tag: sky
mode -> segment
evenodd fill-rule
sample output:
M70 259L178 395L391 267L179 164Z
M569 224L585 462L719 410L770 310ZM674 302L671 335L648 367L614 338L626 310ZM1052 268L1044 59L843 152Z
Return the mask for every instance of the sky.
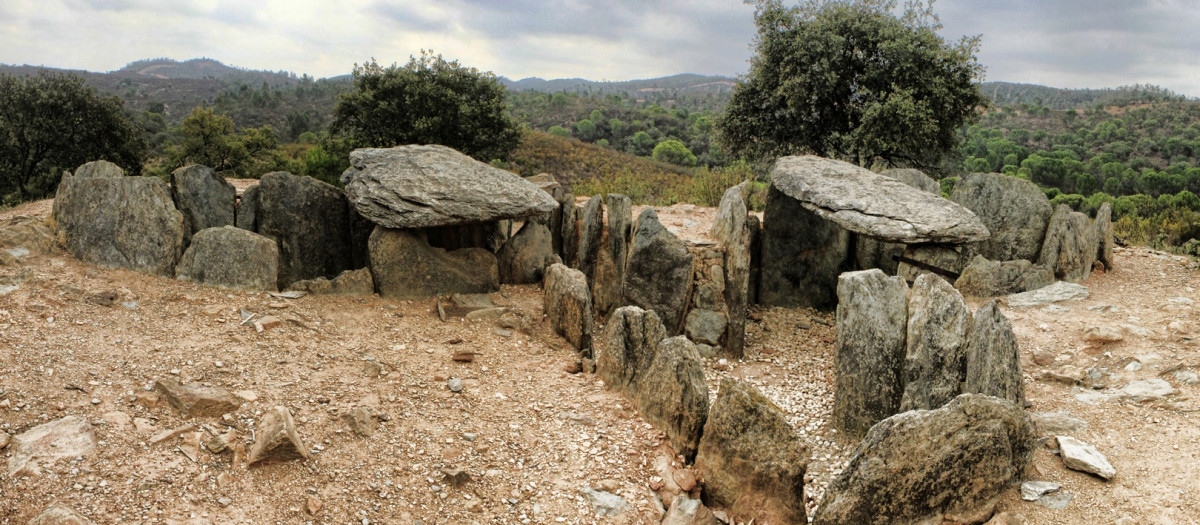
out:
M527 77L625 80L691 73L735 76L746 73L754 36L753 7L739 0L348 0L1 0L0 5L0 62L108 72L140 59L166 57L181 60L206 56L243 69L285 70L321 78L349 73L353 65L373 58L382 64L402 63L426 48L467 65L514 79ZM1032 83L1068 88L1111 87L1136 83L1156 84L1191 96L1200 96L1200 2L1177 0L943 0L934 4L948 41L967 35L983 35L979 59L987 71L984 79Z

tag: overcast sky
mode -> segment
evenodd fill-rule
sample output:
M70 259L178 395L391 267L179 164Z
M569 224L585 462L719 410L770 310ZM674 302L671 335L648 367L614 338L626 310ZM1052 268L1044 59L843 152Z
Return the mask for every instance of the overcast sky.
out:
M158 57L185 59L204 56L247 69L285 70L324 77L348 73L354 64L375 57L381 64L402 63L425 47L466 64L515 79L531 76L547 78L580 77L596 80L626 80L684 73L736 75L745 73L754 31L752 6L736 0L261 0L0 0L0 63L108 71L140 59ZM1036 83L1058 87L1108 87L1136 83L1157 84L1188 95L1200 97L1200 2L1175 0L942 0L936 4L948 40L972 33L984 36L979 60L987 67L986 79Z

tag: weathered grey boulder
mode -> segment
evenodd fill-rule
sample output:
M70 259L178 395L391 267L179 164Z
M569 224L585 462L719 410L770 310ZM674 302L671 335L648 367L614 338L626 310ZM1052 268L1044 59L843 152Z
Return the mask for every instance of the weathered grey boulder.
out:
M744 182L736 186L729 188L722 197L711 231L712 237L725 246L724 267L724 300L728 309L728 334L725 347L727 352L733 357L742 357L744 348L746 312L750 296L750 277L752 233L748 219L748 208L745 202L745 192L749 182ZM691 333L692 320L689 313L688 326ZM722 323L720 327L724 332L727 327Z
M695 342L714 346L719 345L729 323L725 313L706 309L694 308L687 315L685 327L685 332L688 337Z
M527 284L541 282L546 265L546 261L554 255L551 234L544 217L535 217L527 221L517 233L507 241L497 254L499 277L501 284Z
M494 255L482 248L468 248L449 252L440 248L434 248L414 233L407 231L389 229L378 225L369 240L370 270L376 287L381 297L397 299L415 299L454 293L487 293L499 290L498 265Z
M26 525L93 525L94 522L79 514L75 510L60 503L54 503L29 521Z
M960 205L916 188L890 177L880 175L850 163L808 155L778 158L771 174L771 184L789 197L799 200L806 208L849 231L884 241L908 244L925 243L959 243L988 239L989 231L974 213Z
M177 169L171 173L172 196L176 207L183 215L185 227L184 231L185 243L197 232L209 228L234 225L235 213L236 188L223 177L207 166L193 164Z
M53 204L53 216L64 245L71 254L84 262L110 268L122 268L164 276L172 276L183 249L184 222L182 214L175 208L169 188L163 181L149 177L123 177L120 168L106 161L94 161L78 168L76 177L64 174Z
M565 193L563 186L558 182L554 176L548 173L542 173L529 177L525 177L525 180L533 184L556 200L560 199Z
M835 386L835 403L833 413L833 426L852 437L862 436L875 423L896 413L899 408L904 387L902 374L905 358L907 314L907 286L899 277L887 277L880 269L841 274L837 288Z
M1047 266L1035 264L1023 259L1011 261L992 261L978 254L962 271L954 285L963 295L983 298L1001 296L1033 290L1050 285L1055 281L1053 271Z
M667 333L658 315L653 311L644 310L636 306L627 306L616 309L610 317L606 331L605 345L596 358L596 373L613 389L635 397L638 390L638 380L655 356L659 343L667 337Z
M591 284L597 261L598 254L601 249L601 239L605 227L604 218L603 198L597 195L589 199L580 213L580 234L575 266L582 272Z
M1088 289L1082 285L1060 281L1056 281L1048 286L1007 296L1005 301L1010 308L1025 308L1065 301L1086 299L1089 295Z
M546 269L543 287L543 310L555 332L561 335L586 357L592 357L592 345L593 327L592 306L587 281L581 272L561 264L553 264Z
M723 378L715 401L710 408L697 453L695 465L704 475L703 499L708 506L724 506L732 518L743 523L753 519L759 523L807 523L803 493L804 477L808 461L808 450L787 420L783 411L749 384Z
M1096 229L1089 218L1084 214L1072 211L1070 207L1064 204L1060 204L1050 219L1038 261L1052 268L1057 279L1073 282L1079 282L1088 276L1091 272L1099 250L1099 242Z
M1035 441L1031 421L1022 409L1008 402L986 396L967 394L936 410L905 412L891 417L874 426L855 450L846 468L829 486L814 517L814 525L844 524L940 523L942 514L964 515L988 506L1023 475L1030 462Z
M919 277L914 284L908 305L907 348L904 368L905 384L899 411L935 409L949 402L958 395L966 372L968 333L971 326L970 312L960 293L944 280L933 275L927 274Z
M89 454L96 448L97 440L94 429L87 419L79 416L67 416L62 418L38 425L22 433L12 437L8 447L8 465L7 474L10 479L28 475L38 475L41 471L41 464L49 464L64 458L73 458Z
M639 216L625 269L622 285L623 303L655 311L661 319L669 334L676 335L682 332L682 325L692 282L693 257L684 243L662 226L652 208L646 208Z
M1114 268L1114 243L1113 234L1112 211L1111 205L1105 201L1099 208L1094 220L1094 224L1099 245L1097 253L1097 259L1104 265L1106 273Z
M320 277L332 278L352 267L348 206L340 190L316 179L283 172L273 172L261 176L258 193L257 233L278 242L280 257L278 276L278 289L285 289L295 281Z
M288 291L302 291L317 295L371 296L374 292L374 282L369 268L362 268L357 270L347 270L332 280L322 277L310 280L298 281L289 286Z
M898 243L883 242L866 236L856 235L854 239L855 247L855 270L865 270L873 268L879 268L889 275L897 274L898 262L895 257L903 255L906 245ZM909 186L934 195L941 196L940 184L919 170L908 168L899 168L882 171L880 175L896 179Z
M616 276L619 283L623 277L625 263L632 232L632 206L630 197L619 194L607 194L605 203L608 227L609 244L611 256L616 269Z
M971 329L966 361L966 371L963 392L983 394L1007 400L1019 407L1025 407L1025 391L1017 341L1008 319L993 301L981 307L975 314Z
M773 186L768 189L762 232L761 282L759 286L759 302L768 306L832 308L837 300L838 275L846 269L850 238L846 230L808 210L798 201L784 194Z
M245 189L238 200L235 212L235 225L239 228L250 231L257 232L257 215L259 186L256 184Z
M386 149L368 148L353 150L350 155L351 166L341 177L349 201L358 212L375 224L395 229L425 228L470 223L492 222L504 219L522 218L549 212L556 206L554 199L535 185L510 172L493 167L445 146L435 145L406 145Z
M975 245L975 252L993 260L1005 261L1018 259L1035 260L1040 250L1052 210L1044 193L1031 181L1005 175L990 173L975 173L963 177L951 194L950 199L973 211L991 233L991 237Z
M195 234L190 245L175 268L176 277L181 280L247 291L277 291L279 251L276 243L258 234L232 226L223 226L204 229Z
M708 414L708 394L701 357L692 343L681 335L660 341L654 355L645 370L637 379L642 384L637 390L635 398L640 413L652 425L665 433L677 452L690 462L694 458Z

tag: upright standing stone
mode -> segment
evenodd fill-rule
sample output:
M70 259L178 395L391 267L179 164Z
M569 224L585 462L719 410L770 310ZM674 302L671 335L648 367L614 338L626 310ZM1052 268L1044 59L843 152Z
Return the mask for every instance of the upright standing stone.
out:
M907 348L904 369L906 381L899 411L936 409L958 396L966 371L966 354L971 318L969 310L960 293L943 279L931 274L924 274L916 279L908 305Z
M564 214L569 206L573 207L574 198L573 194L561 193L555 198L559 205L550 212L550 219L548 226L551 231L554 250L555 254L563 257L564 251L563 238L564 224Z
M704 473L704 502L711 506L723 506L738 522L779 523L807 523L803 493L804 479L809 455L808 451L781 409L750 385L731 379L723 379L715 401L709 410L696 457L696 468Z
M192 236L203 229L233 225L235 220L236 188L223 177L207 166L193 164L178 169L171 173L172 193L176 208L183 214L185 226L185 244L189 242Z
M593 307L597 318L605 320L610 312L617 307L621 299L621 282L617 267L613 260L613 255L608 248L610 237L610 230L606 228L601 238L600 243L602 247L598 252L596 265L593 275L591 284Z
M106 161L96 161L79 166L75 176L64 174L53 203L53 216L64 245L73 256L87 263L110 268L123 268L146 273L171 277L183 250L184 223L182 214L175 208L168 185L158 179L149 177L125 177L119 167Z
M639 380L645 368L649 366L655 355L660 342L667 337L667 333L658 315L653 311L648 311L635 306L626 306L617 309L610 318L608 323L604 347L596 359L597 374L613 389L634 397L637 393Z
M721 200L711 233L713 237L725 246L724 273L724 294L728 312L726 350L732 357L742 357L744 346L746 313L749 297L752 235L748 221L748 211L744 198L747 182L744 182L727 190Z
M564 264L570 267L577 267L578 251L580 236L580 211L575 205L573 195L568 194L562 204L562 212L560 232L562 250L561 254Z
M179 280L189 281L240 290L255 291L276 291L279 253L277 243L258 234L227 225L222 227L209 228L196 233L176 268L176 275Z
M662 320L669 334L676 335L682 332L683 321L691 290L693 257L684 243L663 226L652 208L646 208L639 216L625 270L622 286L623 303L655 311Z
M616 269L617 282L620 282L623 277L628 248L632 232L632 222L631 199L625 195L617 194L607 194L605 203L608 226L609 243L612 259Z
M975 313L971 330L967 355L964 393L977 393L1005 399L1022 408L1025 406L1025 391L1017 341L1008 318L1001 312L994 300L982 307Z
M748 294L748 304L760 304L760 291L763 263L762 259L763 247L763 231L761 223L757 215L750 214L747 218L747 228L749 229L751 237L750 246L750 270Z
M1020 480L1031 460L1035 443L1032 422L1022 409L1005 401L981 395L963 395L938 410L905 412L888 418L873 427L855 449L847 466L829 486L814 516L814 525L902 523L943 523L943 517L990 513L989 506L1015 482Z
M838 276L846 267L850 236L846 230L806 209L800 202L782 193L772 186L768 191L766 208L763 220L762 267L759 302L771 306L829 308L835 306L837 299Z
M639 411L648 422L665 433L677 452L689 462L694 458L704 425L708 415L708 392L701 358L693 343L683 336L677 336L660 341L656 352L642 376L638 378L642 385L635 396Z
M1038 262L1050 266L1054 271L1056 278L1071 282L1079 282L1090 274L1099 250L1099 242L1096 229L1089 218L1084 214L1073 211L1066 204L1060 204L1050 219Z
M580 215L580 235L577 256L577 262L576 267L582 271L589 284L593 281L593 276L597 261L597 257L601 247L600 243L604 228L603 213L604 215L603 199L598 195L592 197L585 205Z
M837 289L835 387L835 402L833 414L833 426L853 437L863 436L873 424L898 412L903 391L902 369L904 365L907 316L907 287L900 277L888 277L880 269L841 274Z
M435 248L410 231L388 229L378 225L369 240L371 274L381 297L396 299L416 299L454 293L488 293L499 290L498 266L495 256L483 248L467 248L450 252L440 248Z
M593 322L591 301L586 279L580 271L569 268L561 264L554 264L546 269L544 284L543 303L543 311L549 318L550 324L556 333L561 335L586 357L592 357L592 340Z
M257 216L259 185L255 184L245 189L238 200L235 216L235 225L239 228L249 231L258 232L257 221Z
M530 284L542 281L547 260L554 255L551 234L544 217L530 218L516 234L507 241L497 254L500 283L507 284Z
M1097 254L1097 258L1104 266L1106 272L1112 271L1114 263L1114 248L1112 214L1112 209L1110 204L1106 202L1102 204L1097 212L1094 223L1099 246Z
M337 188L310 177L298 176L283 172L273 172L261 176L259 187L258 233L277 242L280 254L279 275L279 289L285 289L295 281L320 277L333 278L352 267L348 205L343 195Z
M976 244L975 252L992 260L1005 261L1018 259L1035 260L1042 245L1048 222L1053 210L1044 194L1033 182L1011 176L998 174L977 173L966 176L956 185L950 199L971 210L980 218L991 233L991 237Z

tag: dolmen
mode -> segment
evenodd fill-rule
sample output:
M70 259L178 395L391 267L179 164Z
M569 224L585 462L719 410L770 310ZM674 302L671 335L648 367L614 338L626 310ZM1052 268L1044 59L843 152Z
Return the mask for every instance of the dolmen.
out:
M763 224L763 264L759 299L761 303L775 306L830 308L837 304L837 276L853 267L853 247L856 237L865 237L882 242L915 245L952 246L989 239L990 232L974 213L960 205L891 177L878 174L849 163L810 155L785 157L778 160L772 172Z
M369 267L379 294L384 298L409 299L452 293L485 293L499 290L499 265L495 254L509 238L510 220L547 215L560 205L549 193L516 175L473 159L448 147L433 145L407 145L387 149L370 148L353 150L350 155L351 166L341 177L350 206L367 221L376 225L370 234L367 244ZM539 221L526 221L526 228L546 227Z

